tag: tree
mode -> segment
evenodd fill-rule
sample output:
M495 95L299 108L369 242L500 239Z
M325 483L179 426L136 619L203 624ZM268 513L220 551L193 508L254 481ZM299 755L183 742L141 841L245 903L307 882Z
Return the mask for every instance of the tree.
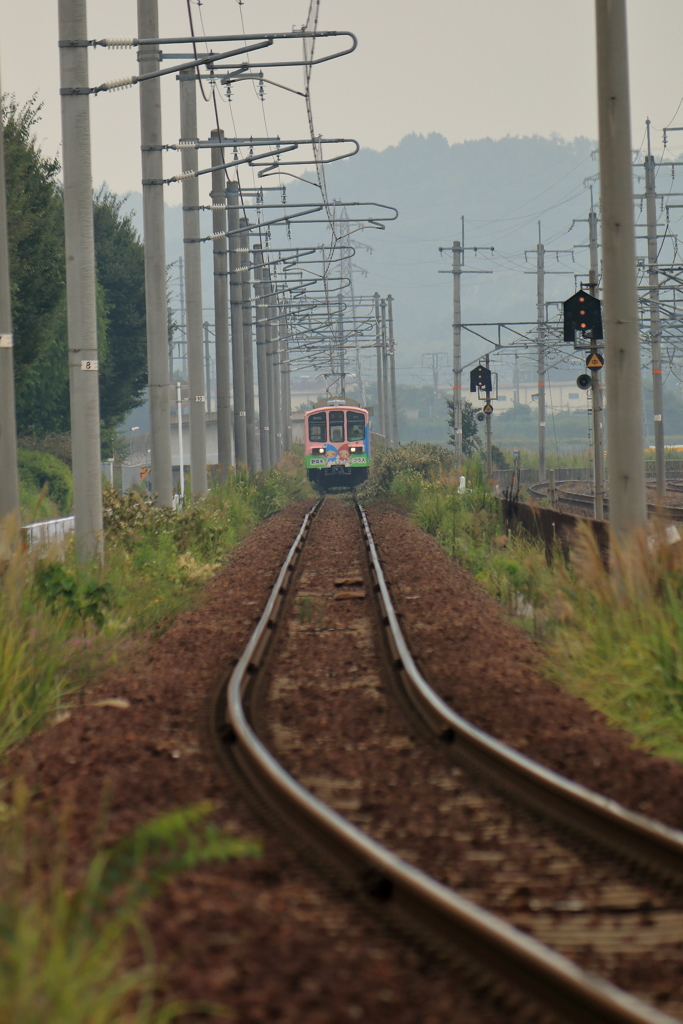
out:
M112 194L103 186L94 198L94 221L97 279L102 291L103 315L105 322L106 350L100 354L100 408L103 425L108 430L114 429L125 417L130 410L142 404L147 383L146 315L145 304L144 250L130 215L121 215L124 198Z
M463 455L468 458L480 453L482 449L482 442L478 435L478 426L474 407L469 401L465 400L462 405L462 443ZM448 411L449 442L453 445L455 440L454 405L454 399L446 399Z
M34 97L20 108L13 96L3 101L3 131L5 154L7 207L15 368L18 412L21 418L22 402L30 382L30 369L53 340L57 321L63 308L65 281L62 198L57 175L60 168L57 160L44 157L37 144L33 129L39 118L41 108Z

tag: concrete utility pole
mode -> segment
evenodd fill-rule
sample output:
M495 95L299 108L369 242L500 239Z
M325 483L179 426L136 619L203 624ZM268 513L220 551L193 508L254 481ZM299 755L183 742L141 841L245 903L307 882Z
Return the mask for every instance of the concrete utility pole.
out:
M104 558L100 430L96 281L94 240L89 105L88 46L60 46L61 102L68 338L76 555L80 562ZM86 0L58 0L59 40L87 40ZM161 361L168 381L168 337L165 327ZM163 309L165 315L166 297L164 292Z
M232 444L230 348L229 339L229 315L227 241L225 237L227 225L225 182L225 170L215 167L224 161L221 148L213 147L211 151L213 164L211 200L213 208L212 212L214 273L216 392L217 441L220 481L224 482L228 479L229 471L233 459ZM211 133L212 139L220 140L224 137L221 129L214 129Z
M462 357L461 334L461 270L462 254L460 242L454 240L452 248L453 306L453 389L455 467L458 473L463 462L462 402Z
M268 278L268 328L269 340L268 353L270 368L272 407L272 414L270 418L271 434L271 464L277 463L281 456L281 374L279 350L279 316L275 284L269 271Z
M390 359L391 395L392 423L392 435L394 448L399 446L399 438L397 418L396 372L395 367L395 352L393 310L393 298L390 294L387 298L388 322L388 336Z
M280 311L281 365L282 413L281 425L282 433L282 451L288 451L291 447L291 390L289 352L288 327L286 308L283 300Z
M168 339L166 268L162 150L151 148L163 145L162 130L160 78L139 83L140 109L146 310L148 370L148 387L150 410L152 485L159 505L171 506L173 493L171 447L170 403L171 399L167 351ZM142 39L159 38L158 8L156 0L138 0L138 37ZM159 48L153 44L139 47L138 56L141 71L146 73L160 69ZM181 281L184 269L179 266ZM70 38L88 38L83 35Z
M270 267L266 265L264 271L264 279L265 285L264 292L266 353L266 372L269 432L268 438L269 448L269 465L274 465L277 461L277 430L276 407L275 374L275 356L273 347L276 330L274 319L274 300L272 279Z
M602 387L599 368L591 368L591 401L593 436L594 500L594 518L600 520L604 519L604 498L605 494L604 455L602 412ZM599 298L599 269L597 213L591 208L589 215L589 253L590 257L589 286L590 293ZM597 353L597 345L590 350Z
M384 431L387 447L394 447L390 421L389 390L389 371L387 349L386 299L382 298L380 303L381 309L381 335L382 357L383 399L384 423Z
M546 480L545 428L546 411L545 396L546 372L545 365L545 293L544 289L545 269L545 251L541 239L541 227L539 221L539 241L537 247L537 357L538 383L538 446L539 468L539 483Z
M261 466L262 470L268 470L270 466L269 432L266 338L266 327L267 309L264 303L264 277L263 254L261 245L254 245L253 255L254 265L255 295L255 308L256 312L255 323L257 358L257 372L259 407L259 439Z
M187 338L186 327L185 304L185 289L184 262L182 256L178 258L179 307L180 327L182 338L183 352L181 356L181 374L184 379L187 379Z
M198 240L201 234L199 203L199 180L193 175L182 178L182 186L188 365L191 493L199 498L205 496L208 489L206 447L206 385L203 352L203 315L201 273L201 244ZM196 71L180 72L180 142L197 142ZM198 170L198 150L194 148L182 149L182 173L187 174Z
M493 472L492 453L492 442L491 419L491 414L486 414L486 455L487 479L491 481ZM490 407L491 399L491 390L487 386L486 393L486 405ZM488 352L485 357L485 365L487 370L489 370L490 358Z
M603 324L605 336L606 381L609 404L608 427L608 467L610 495L610 524L617 537L623 541L633 530L647 526L646 495L643 449L642 399L633 200L626 7L625 0L596 0L597 65L600 166L602 206L603 278Z
M650 120L647 119L647 136L648 154L645 160L645 179L647 234L650 325L650 336L652 355L652 372L656 475L656 493L658 500L666 497L666 474L664 434L663 384L661 358L661 324L658 267L658 229L656 203L655 160L651 153Z
M518 364L519 357L516 352L514 355L513 382L514 398L514 405L517 406L520 404L519 369Z
M179 464L179 489L181 498L184 502L185 486L185 479L184 468L185 464L184 455L182 414L182 382L177 379L176 385L177 420L178 434Z
M378 427L378 433L382 435L387 443L384 427L384 419L383 396L384 390L382 370L383 371L382 347L379 297L379 293L375 292L374 297L375 333L376 363L376 371L377 407L375 411Z
M13 357L13 344L7 222L3 136L0 130L0 482L0 560L8 556L14 530L19 526L19 484L18 479ZM8 516L16 516L16 521L10 522ZM0 88L0 104L2 95Z
M210 349L209 328L210 326L208 321L204 321L203 325L204 339L205 382L206 406L206 411L207 415L212 412L211 405L211 364Z
M242 313L244 356L245 401L247 441L247 461L249 469L252 474L257 471L256 456L254 383L252 322L250 248L250 236L248 220L240 218L240 227L244 229L240 236L240 252L242 271L241 279L242 285Z
M239 196L239 184L229 180L226 185L226 197L228 213L228 251L229 255L231 330L233 375L234 441L236 466L243 468L247 467L247 445L244 352L242 320L242 284L239 229L240 225Z

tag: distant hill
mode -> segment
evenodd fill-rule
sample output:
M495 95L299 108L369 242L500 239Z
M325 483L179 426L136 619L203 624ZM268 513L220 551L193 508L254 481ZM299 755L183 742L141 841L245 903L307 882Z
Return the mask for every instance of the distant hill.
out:
M358 293L393 293L400 366L419 364L422 353L451 348L451 277L437 272L449 269L449 253L439 259L438 246L449 246L461 233L460 216L465 215L466 245L495 246L495 253L467 254L466 270L495 270L489 275L469 274L463 278L463 320L468 321L535 319L536 279L523 273L534 269L533 252L525 265L523 251L534 249L538 235L537 220L542 220L543 239L549 248L566 248L587 238L586 224L578 224L567 238L564 234L574 218L586 218L589 198L583 181L598 172L592 140L532 137L476 140L450 145L441 134L413 135L380 152L365 148L354 158L326 167L329 198L376 201L398 207L399 219L384 231L366 230L359 237L373 249L372 253L359 249L354 263L368 275L358 272L355 284ZM182 213L180 205L167 206L167 259L170 264L182 254ZM546 300L564 298L574 290L574 277L552 273L546 280ZM316 198L318 188L283 177L291 203ZM210 245L203 246L205 307L211 309L213 282ZM293 244L322 240L322 225L292 228ZM575 265L569 255L562 262L578 273L586 267L585 250L577 250ZM132 192L128 200L141 227L141 194ZM466 343L467 359L486 347L475 339ZM548 256L548 271L562 269L554 256ZM168 197L180 202L179 186L171 186ZM210 233L210 215L204 214L204 228Z

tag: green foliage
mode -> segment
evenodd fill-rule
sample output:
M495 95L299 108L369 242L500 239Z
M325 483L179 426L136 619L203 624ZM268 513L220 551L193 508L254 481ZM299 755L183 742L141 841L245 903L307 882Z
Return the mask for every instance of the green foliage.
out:
M58 178L60 168L57 160L44 157L37 144L34 129L40 117L41 106L34 97L20 108L14 97L3 97L2 119L4 143L13 328L18 417L21 423L23 405L31 380L30 369L51 341L64 294L64 263L62 202Z
M482 451L482 441L478 434L478 422L476 418L476 411L470 401L465 400L462 404L462 428L463 438L462 445L464 458L470 458ZM454 399L446 399L448 414L449 442L454 445L454 429L455 425L454 414Z
M2 805L0 833L0 1020L17 1024L35 1024L46 1020L53 1024L163 1024L189 1012L212 1015L225 1009L208 1005L168 1004L160 1006L155 992L160 980L153 961L153 951L139 914L143 901L177 873L207 861L223 861L260 854L258 845L224 836L207 819L213 808L209 801L153 819L112 847L96 851L80 885L66 885L65 853L59 846L46 873L43 853L27 828L28 792L19 782L12 804ZM144 953L137 966L130 966L130 940L135 933Z
M54 610L61 611L65 609L69 618L79 620L83 624L90 621L100 628L104 625L105 620L104 611L111 607L112 599L112 588L110 583L99 583L96 579L79 578L83 575L76 570L68 570L62 562L42 560L38 564L35 572L34 583L37 594L45 600L46 604Z
M107 344L106 353L100 365L100 407L103 424L107 431L122 421L130 410L143 402L147 380L147 366L144 249L130 216L120 214L125 197L116 197L103 187L94 198L94 226L97 275L102 291Z
M73 485L71 472L64 462L49 453L20 448L18 452L18 461L20 480L29 490L39 492L46 487L46 495L57 508L58 515L65 516L71 513L73 498Z
M453 468L453 455L445 448L438 445L413 441L394 449L375 446L372 451L371 470L368 482L363 487L361 492L364 498L378 497L388 494L395 477L405 474L413 474L424 479L434 478L443 472Z

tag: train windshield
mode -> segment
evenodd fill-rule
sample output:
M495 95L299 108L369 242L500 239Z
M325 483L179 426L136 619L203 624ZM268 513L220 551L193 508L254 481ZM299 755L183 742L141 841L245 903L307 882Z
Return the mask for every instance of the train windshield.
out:
M312 442L326 442L327 438L326 425L326 412L321 412L310 415L309 420L309 440Z
M344 412L341 410L335 410L329 412L330 441L334 443L340 443L344 441Z
M347 414L347 438L349 442L354 441L360 441L364 440L365 432L365 417L363 413L349 411Z

